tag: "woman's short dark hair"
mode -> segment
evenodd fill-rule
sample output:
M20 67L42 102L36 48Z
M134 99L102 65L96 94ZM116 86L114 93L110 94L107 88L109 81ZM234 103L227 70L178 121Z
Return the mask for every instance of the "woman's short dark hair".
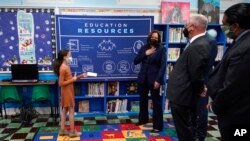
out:
M227 17L227 21L226 22L230 24L230 25L236 23L238 23L240 27L240 28L245 29L250 29L250 4L248 3L239 3L237 4L236 4L228 8L224 13L224 15L228 16Z

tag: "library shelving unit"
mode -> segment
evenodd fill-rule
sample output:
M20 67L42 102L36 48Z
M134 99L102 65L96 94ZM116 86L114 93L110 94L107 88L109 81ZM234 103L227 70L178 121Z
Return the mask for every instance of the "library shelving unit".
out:
M175 62L176 62L180 55L184 50L185 46L186 48L187 41L182 32L184 27L184 24L155 24L154 27L154 29L160 31L160 32L162 35L162 41L165 45L167 49L166 48L167 59L166 78L166 88L167 86L167 81L169 73L171 72L174 67ZM217 43L218 47L218 53L216 59L215 58L216 62L215 65L222 59L223 53L225 49L226 45L226 38L224 34L221 29L221 25L219 24L209 24L207 28L207 30L213 29L215 30L217 35L216 38ZM167 113L169 112L167 99L164 99L165 103L164 112ZM164 94L167 95L167 93Z
M75 97L75 108L76 116L89 116L104 115L108 114L112 115L112 114L116 115L129 114L127 115L134 114L139 114L139 95L137 91L137 87L136 78L133 79L108 79L110 80L104 79L105 80L98 79L94 80L88 79L81 79L75 82L74 81ZM60 96L60 87L59 89L59 98Z
M137 91L137 87L136 78L132 79L122 79L116 80L118 79L102 80L86 80L82 79L77 81L74 83L75 91L75 106L76 116L85 116L108 115L139 115L139 94ZM149 113L153 112L151 106L152 100L149 100Z

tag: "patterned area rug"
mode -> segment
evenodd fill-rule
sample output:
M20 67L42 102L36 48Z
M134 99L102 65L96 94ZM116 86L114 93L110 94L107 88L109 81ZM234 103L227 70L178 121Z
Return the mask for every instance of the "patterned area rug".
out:
M0 118L0 139L4 141L43 141L75 140L90 141L177 141L176 132L174 127L173 120L170 114L164 114L164 130L158 133L149 133L152 129L152 118L150 117L149 123L143 126L137 126L134 124L138 122L138 116L107 116L85 117L78 117L75 119L76 129L82 133L81 137L75 138L70 138L67 136L58 136L59 126L59 119L55 122L52 118L47 115L43 116L40 115L39 117L32 120L32 123L28 124L21 124L19 120L13 117L9 117L6 119ZM210 113L209 118L208 131L206 141L220 141L220 135L218 131L217 120L215 115L211 114ZM69 124L68 122L65 124Z

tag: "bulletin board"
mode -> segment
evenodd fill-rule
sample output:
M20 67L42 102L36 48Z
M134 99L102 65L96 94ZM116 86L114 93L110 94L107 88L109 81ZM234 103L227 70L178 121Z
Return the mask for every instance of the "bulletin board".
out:
M0 8L0 43L1 41L0 50L0 71L9 71L11 64L38 64L44 70L51 70L52 59L55 57L55 43L55 39L53 35L54 31L54 14L53 9L28 9L6 8Z
M91 79L96 79L129 78L136 78L138 73L140 69L140 65L134 65L133 62L135 56L143 45L146 44L146 40L149 33L153 28L154 19L153 16L85 16L63 15L57 15L56 18L56 30L57 46L57 50L64 48L66 48L70 50L72 54L73 60L70 64L71 69L72 73L95 72L97 73L97 77Z

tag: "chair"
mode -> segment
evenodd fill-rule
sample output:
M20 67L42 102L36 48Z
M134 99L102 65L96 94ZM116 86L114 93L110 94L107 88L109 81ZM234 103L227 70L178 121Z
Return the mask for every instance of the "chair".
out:
M4 110L5 118L7 118L6 108L5 103L9 103L10 102L18 103L22 104L22 101L18 93L16 86L1 86L1 100L3 104Z
M51 110L51 116L55 115L54 114L50 95L49 87L45 85L35 85L37 86L33 86L32 95L32 106L34 103L41 102L46 102L50 104Z

